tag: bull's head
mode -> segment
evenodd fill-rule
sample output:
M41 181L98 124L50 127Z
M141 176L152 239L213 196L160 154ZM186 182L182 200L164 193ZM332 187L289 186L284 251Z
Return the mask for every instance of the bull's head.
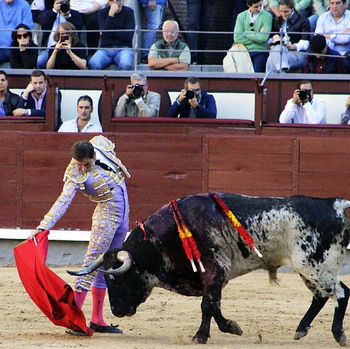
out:
M114 315L118 317L131 316L135 314L137 307L147 299L153 288L151 280L152 279L147 272L140 270L132 261L132 256L127 252L113 249L106 252L104 256L105 277L108 289L111 310ZM125 252L128 255L124 255Z
M104 273L108 289L110 304L112 313L118 317L131 316L135 314L138 306L145 301L151 292L154 286L152 282L151 283L152 278L147 272L139 270L133 263L133 259L130 253L126 251L115 249L113 249L108 251L97 259L88 267L79 271L66 271L71 275L85 275L97 270L98 270ZM103 265L104 269L98 269Z

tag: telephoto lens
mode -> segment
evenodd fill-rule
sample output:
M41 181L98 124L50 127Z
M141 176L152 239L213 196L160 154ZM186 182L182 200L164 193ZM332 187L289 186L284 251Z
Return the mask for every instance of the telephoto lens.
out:
M138 84L136 84L133 89L133 94L134 98L138 98L142 96L143 94L143 87Z

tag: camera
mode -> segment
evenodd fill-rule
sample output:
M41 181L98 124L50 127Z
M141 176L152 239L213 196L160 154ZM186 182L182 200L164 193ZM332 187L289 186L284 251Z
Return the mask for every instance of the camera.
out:
M67 35L62 35L60 39L60 42L64 43L65 41L69 40L69 36Z
M311 90L304 89L300 91L299 92L299 99L302 100L308 99L310 102Z
M135 86L133 88L133 97L137 99L138 98L142 96L143 96L144 93L143 86L139 84L135 84Z
M189 99L193 99L195 96L195 91L192 89L188 90L187 90L186 94L186 98Z
M65 14L66 13L70 11L70 7L68 3L66 2L62 2L60 6L60 11Z

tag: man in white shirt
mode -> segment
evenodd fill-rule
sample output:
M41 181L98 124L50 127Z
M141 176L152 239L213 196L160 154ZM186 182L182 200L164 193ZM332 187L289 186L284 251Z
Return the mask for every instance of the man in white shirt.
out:
M57 132L89 132L98 133L103 132L102 127L98 124L94 123L92 119L91 120L91 115L93 111L93 102L91 97L86 95L79 97L77 103L77 107L78 117L72 120L65 121L61 126Z
M285 108L281 114L279 119L280 123L288 123L311 124L326 124L326 106L325 102L313 96L313 86L310 80L301 80L298 84L296 89L293 94L293 98L287 101Z

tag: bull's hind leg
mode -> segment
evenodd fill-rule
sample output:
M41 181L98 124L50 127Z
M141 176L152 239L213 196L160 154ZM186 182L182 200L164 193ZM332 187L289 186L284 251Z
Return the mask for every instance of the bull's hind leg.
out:
M342 296L337 296L337 307L336 305L333 321L332 328L332 332L335 339L341 346L345 346L346 342L346 336L344 332L343 326L343 322L346 310L348 303L350 292L349 288L343 283L341 281L339 284L343 291L337 292Z
M300 275L307 288L314 294L311 305L306 313L300 322L298 326L295 334L294 339L297 340L304 337L308 334L309 329L312 322L326 303L330 297L325 296L319 292L316 288L314 283L307 279L302 275Z
M338 280L336 280L332 283L333 287L323 287L323 293L316 289L316 287L314 283L302 276L301 276L305 284L314 295L312 303L300 323L296 331L294 339L300 339L307 335L308 331L313 320L324 306L330 297L324 294L336 297L336 304L332 327L332 332L335 339L341 346L345 346L346 342L346 336L343 327L343 322L349 298L350 292L349 288L343 283Z

